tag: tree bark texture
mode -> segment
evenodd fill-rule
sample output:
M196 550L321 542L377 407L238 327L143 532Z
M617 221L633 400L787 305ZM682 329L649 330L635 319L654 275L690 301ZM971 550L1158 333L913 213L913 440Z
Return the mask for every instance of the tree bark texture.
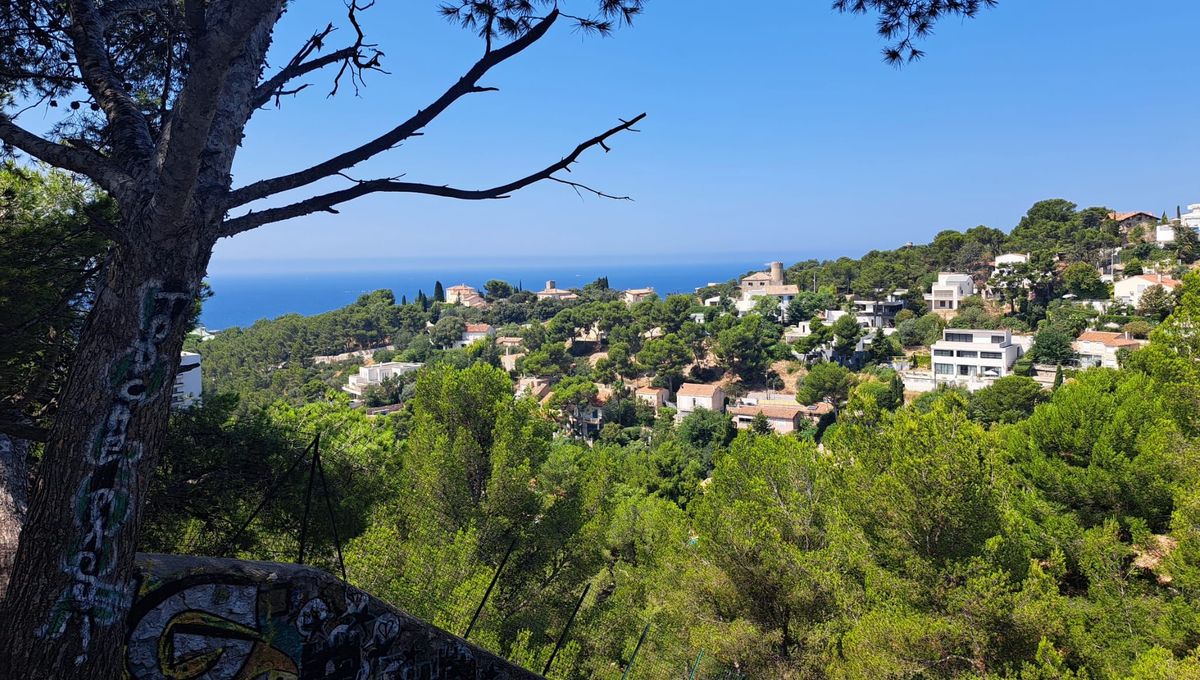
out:
M0 667L20 678L118 678L121 673L121 645L125 616L134 595L132 573L141 505L158 448L165 437L171 394L188 315L208 261L211 245L181 244L176 249L160 239L141 248L119 248L108 263L105 283L90 314L45 449L39 477L34 486L6 598L0 612Z
M27 510L28 462L29 441L0 433L0 597L2 597L7 585L13 564L20 534Z

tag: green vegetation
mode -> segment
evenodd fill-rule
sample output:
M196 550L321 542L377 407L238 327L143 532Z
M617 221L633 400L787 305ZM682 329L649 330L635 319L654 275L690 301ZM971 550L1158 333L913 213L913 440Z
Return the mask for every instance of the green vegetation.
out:
M421 295L409 305L380 290L342 309L308 318L290 315L189 345L204 355L205 404L174 416L148 494L141 549L291 560L298 550L306 487L304 474L281 478L316 432L322 434L322 461L336 498L333 518L317 512L307 532L309 562L336 571L336 532L352 583L450 631L463 631L509 545L514 551L472 634L472 640L530 668L541 668L584 585L592 586L551 677L621 678L644 624L652 625L635 667L637 677L674 678L704 651L697 678L1174 678L1200 674L1200 339L1200 274L1188 274L1180 291L1136 310L1095 311L1057 298L1101 294L1094 266L1046 265L1049 247L1089 257L1117 237L1096 212L1053 201L1036 205L1011 235L985 228L940 234L934 244L793 269L792 276L817 278L817 292L801 294L785 312L790 321L810 321L813 334L789 346L775 308L736 317L679 295L626 306L602 279L582 287L574 304L537 299L498 280L485 285L489 308L462 308ZM936 341L946 324L937 315L905 311L890 339L871 334L866 370L845 367L863 333L851 314L823 326L815 312L835 308L845 292L871 294L906 281L923 287L931 271L975 263L1021 245L1034 253L1022 273L1034 295L965 302L953 326L1036 329L1032 359L1061 365L1072 358L1070 341L1083 329L1111 322L1152 341L1122 358L1121 370L1065 371L1053 392L1024 376L1006 377L975 393L944 387L905 404L903 381L881 364L901 348ZM727 414L701 409L679 419L634 397L632 384L722 381L732 395L786 381L801 403L831 402L838 412L789 436L774 435L765 416L736 431ZM366 390L365 404L395 406L387 416L368 416L339 389L363 362L424 361L426 367ZM452 350L467 323L488 323L524 344L514 375L500 368L500 350L490 341ZM546 403L513 396L513 378L522 374L555 381ZM270 486L276 495L245 531L238 532ZM313 357L361 350L364 357L318 364ZM60 256L85 265L96 242ZM40 288L61 297L74 283L47 281ZM833 359L802 366L797 359L820 349ZM602 428L589 421L603 388Z

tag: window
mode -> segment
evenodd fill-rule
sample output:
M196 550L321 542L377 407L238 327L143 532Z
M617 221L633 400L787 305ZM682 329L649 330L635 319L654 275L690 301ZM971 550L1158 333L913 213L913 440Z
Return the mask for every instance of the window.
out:
M940 375L953 375L953 365L949 364L943 364L939 363L934 365L935 370L935 374Z
M976 372L976 367L972 365L960 365L958 368L958 374L961 376L974 376Z
M974 351L967 351L961 350L956 354L961 358L978 358L978 352Z
M934 349L934 356L949 357L953 357L954 353L952 350L938 349Z
M1003 354L999 352L981 352L980 357L984 359L1003 359Z
M1000 344L1004 342L1004 336L993 335L991 338L991 342L994 344Z
M947 332L945 335L945 339L950 342L966 342L968 343L973 342L973 335L968 333L957 333Z

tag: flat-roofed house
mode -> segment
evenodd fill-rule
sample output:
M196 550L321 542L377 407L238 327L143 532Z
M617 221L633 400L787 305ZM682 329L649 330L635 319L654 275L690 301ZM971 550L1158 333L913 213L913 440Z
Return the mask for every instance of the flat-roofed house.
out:
M420 368L423 364L412 362L387 362L360 367L357 374L349 376L347 385L343 386L343 390L356 397L362 397L368 387L380 384L386 379L414 371Z
M678 411L681 416L691 413L698 409L702 409L725 412L725 393L719 386L693 383L683 383L676 393L676 400Z
M938 274L937 280L931 287L931 291L923 296L930 310L941 315L952 315L956 312L962 300L975 294L974 280L971 275L951 272L942 272Z
M187 410L200 401L202 390L201 367L201 355L195 352L183 351L180 356L179 367L173 386L170 405L172 409L181 410Z
M1077 355L1077 362L1080 367L1087 368L1094 367L1119 368L1118 353L1121 349L1136 349L1142 346L1145 342L1134 339L1127 333L1095 331L1088 330L1080 334L1072 344L1072 348Z
M1189 212L1181 214L1180 223L1184 226L1200 231L1200 203L1194 203L1187 206Z
M1023 353L1022 346L1013 342L1010 330L955 329L949 328L943 331L943 338L931 346L934 383L950 383L962 385L971 391L990 385L997 378L1010 375L1013 364Z

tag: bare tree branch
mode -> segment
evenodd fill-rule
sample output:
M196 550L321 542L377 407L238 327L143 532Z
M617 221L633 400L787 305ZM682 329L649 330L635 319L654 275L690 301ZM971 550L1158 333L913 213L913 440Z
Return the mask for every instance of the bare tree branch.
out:
M102 188L115 196L122 196L127 192L132 181L131 177L106 158L89 149L64 145L47 140L24 129L11 120L7 115L0 113L0 137L3 141L48 164L66 169L89 178Z
M274 76L257 87L252 95L255 109L265 105L274 97L280 96L290 93L283 88L288 82L307 74L325 67L353 57L358 48L353 45L305 62L294 62L290 64ZM300 86L297 91L306 86Z
M231 192L224 207L231 209L276 194L298 188L334 175L395 146L416 133L443 112L453 103L464 95L489 90L478 85L478 81L493 67L518 54L543 37L560 14L555 9L548 16L532 26L529 30L508 44L487 53L453 85L429 106L386 133L358 147L302 171L256 182Z
M90 0L70 0L71 20L67 29L75 50L78 65L88 92L106 114L113 137L113 148L132 152L131 158L121 159L137 162L149 158L154 147L147 121L112 68L104 41L104 22Z
M578 183L554 177L554 173L564 170L568 171L583 152L592 147L599 147L608 152L607 139L623 131L637 132L633 127L647 115L643 113L579 144L570 154L560 160L536 172L505 184L485 189L469 190L440 185L398 181L394 178L367 180L351 180L357 183L349 188L316 196L285 206L254 212L224 221L220 236L231 236L266 224L283 221L315 212L338 212L333 206L373 193L416 193L465 200L488 200L508 198L513 192L543 180L555 181L608 198L628 201L628 197L610 195Z

